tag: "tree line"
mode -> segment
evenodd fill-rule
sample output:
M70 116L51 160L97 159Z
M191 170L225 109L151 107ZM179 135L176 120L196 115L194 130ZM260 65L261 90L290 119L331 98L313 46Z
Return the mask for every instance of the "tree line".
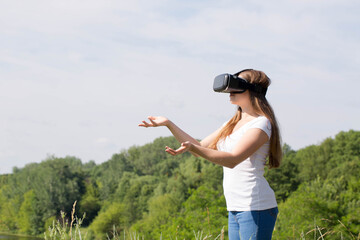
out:
M135 146L114 155L108 161L98 165L93 162L82 163L80 159L70 156L62 158L51 156L42 162L29 164L22 168L14 168L12 174L0 175L0 232L8 232L42 236L49 226L60 218L60 212L71 213L74 201L78 202L75 215L85 216L83 224L92 239L103 239L113 231L114 225L117 232L136 231L147 239L173 238L186 239L193 239L195 231L202 231L209 235L216 236L222 231L227 232L227 214L225 201L222 190L222 168L200 158L195 157L187 153L174 157L165 153L164 145L175 147L179 145L173 137L161 137L148 144L141 146ZM284 156L281 167L277 169L266 170L265 177L275 192L279 205L279 214L274 233L274 239L313 239L321 234L326 235L328 239L356 239L360 231L360 131L339 132L334 138L328 138L318 145L311 145L296 151L286 144L283 147Z

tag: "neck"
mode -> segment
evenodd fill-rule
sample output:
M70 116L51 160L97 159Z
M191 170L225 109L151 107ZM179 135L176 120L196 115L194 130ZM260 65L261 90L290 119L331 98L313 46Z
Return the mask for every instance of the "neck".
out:
M241 107L242 111L241 110L242 115L242 119L245 119L249 117L257 117L260 115L251 107Z

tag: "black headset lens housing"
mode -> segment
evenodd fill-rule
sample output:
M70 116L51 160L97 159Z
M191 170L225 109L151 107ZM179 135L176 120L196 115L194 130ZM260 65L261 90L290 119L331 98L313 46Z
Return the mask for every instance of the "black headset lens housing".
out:
M214 81L213 88L215 92L232 93L242 93L246 91L248 89L246 83L247 83L245 79L237 77L233 75L229 74L222 74L216 77L215 77Z
M245 71L250 69L245 69L233 75L228 73L219 75L220 76L215 77L213 85L213 89L215 92L230 93L242 93L248 90L266 95L267 88L264 88L256 84L252 84L248 82L247 81L247 80L240 77L238 77L238 74Z

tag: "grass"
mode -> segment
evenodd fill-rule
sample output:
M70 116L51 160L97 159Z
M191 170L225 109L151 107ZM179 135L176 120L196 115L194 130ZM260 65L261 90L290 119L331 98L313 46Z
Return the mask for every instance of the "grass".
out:
M81 230L80 229L83 220L85 217L85 213L83 217L83 218L79 218L76 216L74 216L75 211L75 207L77 202L75 201L73 205L73 208L71 214L71 218L70 225L66 217L65 219L66 215L67 214L62 211L61 212L61 221L53 221L53 225L49 227L48 231L44 233L44 239L47 240L69 240L67 239L73 240L77 240L77 239L81 240L86 239L87 232L83 237Z
M292 236L277 236L280 235L275 233L276 229L275 230L273 235L273 239L288 239L311 240L324 240L328 239L351 240L360 240L360 233L356 236L339 220L336 221L340 223L341 227L341 228L337 227L337 225L334 229L323 227L321 227L314 222L314 225L312 229L306 232L302 231L300 233L298 237L296 233L296 232L300 232L298 231L295 226L292 226ZM325 219L320 219L323 221L329 221L331 220Z
M94 239L94 237L88 232L81 228L85 215L81 218L78 218L75 214L76 201L74 202L71 214L71 219L70 224L66 217L66 213L61 211L61 220L55 221L54 220L52 224L44 234L44 240L85 240ZM113 230L110 232L111 238L108 233L106 236L107 240L145 240L145 238L139 234L135 232L130 232L126 233L124 230L123 235L119 234L113 225ZM194 240L224 240L224 227L220 234L214 238L212 235L204 235L203 231L194 232ZM162 235L159 239L162 240ZM176 236L175 240L178 240Z
M81 219L74 215L75 213L76 202L74 202L72 211L69 221L66 217L66 213L61 212L61 219L57 221L53 221L52 225L48 229L44 234L44 240L90 240L95 239L93 235L87 230L81 228L82 223L85 217L85 213ZM344 240L349 238L345 238L343 232L326 229L315 225L313 229L305 233L302 231L299 237L294 236L290 239L296 239L305 240L309 239L320 240L324 240L329 238L334 239ZM106 235L106 240L145 240L144 236L142 236L138 233L134 232L126 232L124 231L122 235L118 233L115 226L113 226L113 230ZM220 233L216 236L208 235L201 231L193 231L195 240L224 240L224 226ZM360 232L358 236L354 236L348 228L340 221L339 222L343 227L345 232L348 232L351 240L360 240ZM182 240L175 236L174 240ZM159 240L163 240L162 234Z

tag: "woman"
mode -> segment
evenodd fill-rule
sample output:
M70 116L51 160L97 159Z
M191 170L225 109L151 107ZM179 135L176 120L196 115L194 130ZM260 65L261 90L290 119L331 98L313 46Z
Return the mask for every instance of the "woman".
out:
M267 88L270 84L270 79L261 71L246 69L233 76L246 80L250 85L260 87L266 90L261 92L255 91L253 87L234 93L230 93L230 102L238 107L236 114L220 128L200 142L186 133L165 117L148 117L148 121L142 121L141 127L151 127L166 126L180 143L181 147L175 150L167 146L165 151L172 155L176 155L188 151L193 154L204 158L216 164L223 166L224 176L223 183L224 193L229 214L228 221L229 240L240 239L244 240L253 239L271 239L278 211L274 192L263 176L265 164L274 169L279 166L282 155L278 125L273 111L265 96Z

